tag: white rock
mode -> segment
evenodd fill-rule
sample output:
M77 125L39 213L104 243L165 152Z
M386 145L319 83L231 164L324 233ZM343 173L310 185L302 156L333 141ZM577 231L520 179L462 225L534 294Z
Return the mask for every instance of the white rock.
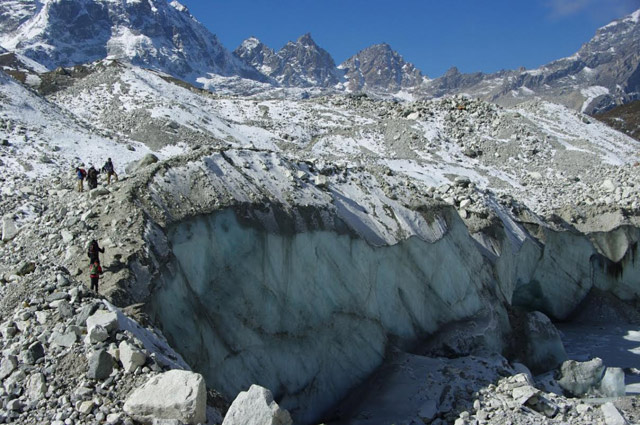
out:
M607 192L614 192L617 187L617 185L613 183L614 182L610 179L605 179L601 185L601 189L602 189Z
M88 329L87 338L90 343L99 343L105 341L109 338L109 333L105 327L101 325L96 325Z
M525 385L520 387L514 388L512 391L512 397L519 405L523 405L533 397L537 395L540 391L533 387L528 385Z
M274 400L271 392L267 389L257 385L252 385L248 391L240 393L233 402L228 411L223 421L222 425L292 425L292 420L288 411L280 408Z
M64 243L70 243L72 240L73 242L74 237L73 233L65 229L63 229L60 233L61 236Z
M63 334L56 332L53 333L50 339L50 343L62 347L72 347L77 340L77 336L74 331L70 331Z
M19 233L20 229L16 225L15 221L9 217L5 217L2 221L2 241L6 242L12 240Z
M127 341L122 341L119 345L119 357L125 371L131 372L135 371L137 367L144 365L146 361L146 355L140 350Z
M120 413L110 413L112 414L108 414L106 420L107 424L115 424L119 422L122 416L122 414Z
M463 209L470 205L472 201L471 200L467 198L468 199L463 199L460 203L460 208L464 208Z
M601 406L601 410L603 414L606 425L628 425L628 423L615 406L610 401Z
M530 172L528 173L529 177L530 177L535 180L539 180L543 177L541 173L537 172Z
M587 362L579 362L572 360L568 360L563 363L561 367L561 377L557 383L565 390L575 396L579 396L587 394L593 391L599 384L603 377L605 370L605 366L600 358L595 358Z
M48 313L45 311L36 311L35 314L37 322L41 324L45 324L47 321L49 317L49 313Z
M206 419L206 388L203 377L199 374L187 371L177 370L171 370L152 378L130 395L124 405L124 411L133 417L143 421L150 421L154 418L161 419L176 419L188 424L204 423Z
M94 211L90 210L87 211L81 215L81 220L85 223L88 219L96 217L97 215Z
M84 402L80 402L77 408L78 412L79 412L86 415L87 414L91 413L94 407L94 402L92 401L82 401Z
M314 178L314 184L319 187L327 187L328 183L328 180L326 176L322 175L316 175Z
M37 401L43 398L47 390L47 387L44 375L41 373L35 373L30 375L27 381L26 392L28 398L32 401Z
M117 313L103 310L97 310L93 315L88 318L86 322L87 330L90 331L94 327L99 325L105 328L109 333L118 329L118 318Z

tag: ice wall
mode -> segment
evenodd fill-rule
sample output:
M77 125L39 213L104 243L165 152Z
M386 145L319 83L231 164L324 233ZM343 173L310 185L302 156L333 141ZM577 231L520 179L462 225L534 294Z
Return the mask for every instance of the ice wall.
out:
M278 231L278 226L265 226L230 209L207 216L192 218L173 226L167 236L172 253L154 284L149 305L152 313L176 348L194 369L204 374L210 387L216 388L231 399L255 382L272 390L278 401L293 413L296 423L311 423L380 365L389 347L414 343L451 322L474 318L485 327L483 345L501 352L510 330L506 312L510 305L541 311L558 320L569 316L593 286L609 291L626 300L640 296L640 268L635 248L640 237L637 228L627 227L589 235L530 224L526 228L509 217L501 217L502 223L472 236L453 208L437 212L444 226L442 236L434 242L412 237L391 246L375 247L350 232L327 229L301 232Z
M414 237L392 246L374 247L361 239L331 231L314 231L286 235L239 223L234 213L229 210L218 214L192 219L173 228L169 235L174 256L153 292L151 305L165 332L192 367L206 376L208 384L231 398L255 382L271 389L284 407L291 410L298 423L311 423L381 364L390 342L395 345L415 342L445 323L481 315L486 318L488 343L500 351L502 334L508 330L506 316L492 268L455 213L447 218L451 228L441 240L430 243Z

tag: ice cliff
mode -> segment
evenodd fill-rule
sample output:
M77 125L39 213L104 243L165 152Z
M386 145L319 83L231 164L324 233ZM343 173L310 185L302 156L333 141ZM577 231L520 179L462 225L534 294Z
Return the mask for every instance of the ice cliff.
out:
M369 191L384 186L380 180L396 178L363 170L322 170L266 153L240 149L212 150L183 162L159 166L150 174L145 206L150 218L146 236L150 246L152 284L136 291L148 301L150 311L174 346L194 369L203 373L209 385L231 398L254 382L271 389L281 405L290 410L298 423L312 423L381 365L391 347L409 348L452 322L476 322L458 343L468 354L480 351L512 352L536 371L553 368L557 352L541 359L520 351L510 342L514 327L509 314L518 309L541 311L556 319L567 319L592 288L609 291L624 300L638 297L636 247L640 235L633 218L613 217L606 231L595 232L573 227L562 221L545 221L525 208L485 196L483 206L462 218L457 209L422 196L420 188L410 189L393 198L367 196ZM274 181L256 178L265 167L275 174L289 174L292 178Z

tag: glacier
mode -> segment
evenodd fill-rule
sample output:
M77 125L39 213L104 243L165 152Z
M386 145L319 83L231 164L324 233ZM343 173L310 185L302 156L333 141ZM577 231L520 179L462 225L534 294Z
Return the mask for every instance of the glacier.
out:
M204 375L209 385L230 398L255 383L271 389L279 404L290 411L297 423L315 423L383 363L390 349L408 350L451 323L473 321L478 327L466 343L469 351L509 352L514 327L508 315L515 309L540 310L554 319L567 319L592 288L608 291L623 299L638 297L636 248L640 233L633 225L591 234L520 222L509 216L473 235L453 207L431 211L445 227L440 237L429 241L416 235L392 244L377 246L359 235L341 218L339 209L337 215L303 231L298 231L300 215L277 212L254 211L250 208L230 208L189 218L167 226L163 266L152 283L148 307L172 345L193 368ZM553 343L539 339L540 349L516 359L536 369L556 367L547 360L560 358ZM280 217L275 222L263 219L269 215Z

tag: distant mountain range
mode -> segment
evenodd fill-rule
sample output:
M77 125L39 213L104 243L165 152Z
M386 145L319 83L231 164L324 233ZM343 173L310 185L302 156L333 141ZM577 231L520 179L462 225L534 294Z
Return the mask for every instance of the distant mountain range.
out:
M35 61L50 69L86 63L110 57L163 72L196 85L220 76L256 81L265 87L283 87L316 88L418 99L463 94L509 106L537 96L588 113L597 113L640 98L640 10L600 28L593 39L587 43L573 56L555 61L534 70L507 70L491 74L478 73L462 74L455 67L439 78L429 79L386 44L378 44L365 49L338 65L327 51L318 46L309 33L275 51L254 37L247 39L232 53L223 47L215 36L193 17L185 7L176 1L168 3L164 0L133 1L119 0L3 0L0 4L0 46L9 51Z

